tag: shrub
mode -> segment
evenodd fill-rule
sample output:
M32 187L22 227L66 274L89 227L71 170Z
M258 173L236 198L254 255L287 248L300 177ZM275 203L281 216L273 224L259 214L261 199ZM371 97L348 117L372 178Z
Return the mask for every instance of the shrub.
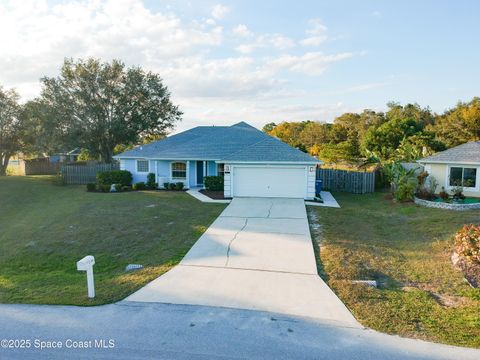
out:
M170 190L174 190L175 188L175 183L169 183L169 188Z
M123 186L122 185L121 190L125 192L126 191L131 191L132 189L132 187L130 186Z
M168 190L169 188L169 183L167 182L166 181L163 185L164 189Z
M122 184L115 184L114 187L115 185L115 189L117 192L121 192L122 190L122 186L123 188Z
M87 183L86 186L88 192L94 192L96 189L96 184L94 183Z
M111 185L99 185L99 190L102 192L106 193L110 192L110 189Z
M465 257L469 261L475 263L480 264L480 226L472 225L464 225L462 229L457 232L454 239L455 243L455 249L458 254Z
M147 179L146 186L150 189L155 189L157 188L157 184L155 182L155 175L154 173L150 173L147 175Z
M440 197L444 200L448 200L449 198L449 196L447 192L446 192L444 187L442 187L442 191L439 194Z
M113 170L109 171L105 171L97 173L97 183L103 185L120 184L124 186L128 186L132 184L132 179L133 181L132 175L129 171L123 170Z
M224 178L221 176L207 176L205 177L204 178L204 185L207 190L216 191L220 191L224 189Z
M178 190L183 190L184 186L184 183L182 182L177 182L175 185L175 189Z
M459 186L454 186L456 187L453 187L451 191L452 191L452 198L456 201L462 201L466 198L465 197L463 193L463 187Z
M145 182L138 182L133 185L133 190L144 190L146 189L146 185Z
M415 184L411 182L401 182L397 187L394 195L396 200L401 202L408 201L412 201L414 196L415 188Z

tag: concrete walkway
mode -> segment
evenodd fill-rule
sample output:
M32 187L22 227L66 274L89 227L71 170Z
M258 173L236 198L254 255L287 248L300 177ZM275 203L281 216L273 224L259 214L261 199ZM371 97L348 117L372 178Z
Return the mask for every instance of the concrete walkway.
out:
M326 191L321 191L320 195L323 201L324 202L305 201L305 204L310 206L331 207L336 208L340 208L340 206L336 200L330 192Z
M316 265L304 201L297 199L235 198L231 203L195 244L179 265L130 296L124 301L203 305L266 311L313 318L357 328L361 327L344 305L317 274Z
M229 203L232 201L229 199L213 199L201 193L200 190L203 188L191 188L185 192L200 201L206 203Z

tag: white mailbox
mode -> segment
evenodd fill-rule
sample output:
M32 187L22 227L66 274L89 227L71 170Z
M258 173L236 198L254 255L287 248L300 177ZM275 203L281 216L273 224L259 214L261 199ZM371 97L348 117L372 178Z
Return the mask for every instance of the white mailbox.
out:
M86 271L87 279L87 283L88 297L90 298L94 298L95 296L94 282L93 271L93 266L95 263L95 259L92 255L88 255L77 262L77 270L82 271Z

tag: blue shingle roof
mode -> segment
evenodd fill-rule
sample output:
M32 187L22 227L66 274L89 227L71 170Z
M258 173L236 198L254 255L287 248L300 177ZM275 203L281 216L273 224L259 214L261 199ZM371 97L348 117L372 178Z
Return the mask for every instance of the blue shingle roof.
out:
M127 158L146 158L172 160L206 160L251 162L295 162L312 163L320 161L301 151L288 145L277 139L272 137L244 122L229 126L200 126L172 136L138 147L115 156L116 159Z

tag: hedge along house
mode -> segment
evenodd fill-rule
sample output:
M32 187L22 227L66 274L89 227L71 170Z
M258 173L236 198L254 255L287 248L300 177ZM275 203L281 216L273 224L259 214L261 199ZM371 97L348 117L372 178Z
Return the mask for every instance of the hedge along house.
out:
M438 192L444 187L448 191L457 186L463 187L465 196L480 197L480 140L473 142L469 142L422 159L417 161L423 165L425 170L438 181L439 185Z
M282 197L312 199L315 195L315 185L316 167L320 161L243 122L230 126L200 126L136 148L113 157L120 161L120 168L132 172L134 182L146 181L147 173L154 173L160 187L167 182L183 182L186 188L203 187L204 176L224 176L224 196L228 198L235 197Z

